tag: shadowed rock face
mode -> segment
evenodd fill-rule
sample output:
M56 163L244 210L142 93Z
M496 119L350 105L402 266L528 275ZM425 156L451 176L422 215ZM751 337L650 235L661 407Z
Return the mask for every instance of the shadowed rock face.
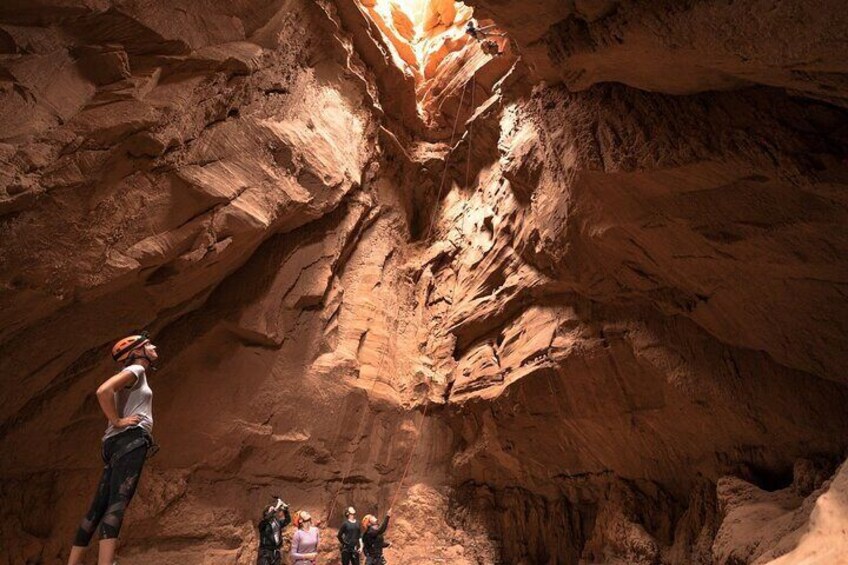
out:
M602 82L620 82L639 89L676 94L691 94L711 90L734 90L754 85L765 85L784 89L791 94L825 100L844 107L847 68L844 59L844 30L848 19L837 0L814 3L767 0L739 3L716 0L690 1L661 0L650 2L635 0L534 0L527 2L480 0L468 0L480 15L493 18L505 28L520 47L524 59L539 77L549 81L561 81L573 89L582 90Z
M148 465L122 532L122 563L252 563L259 510L273 492L335 525L345 505L381 515L394 502L391 563L764 563L779 557L829 560L817 547L838 547L844 512L843 469L828 482L847 445L848 275L848 135L842 5L781 2L424 2L416 7L372 0L229 2L72 2L8 3L0 9L0 528L8 562L61 563L99 472L98 441L104 424L92 391L116 369L106 355L116 337L149 327L164 359L151 381L156 397L156 436L164 448ZM489 57L463 30L471 14L510 32L503 56Z

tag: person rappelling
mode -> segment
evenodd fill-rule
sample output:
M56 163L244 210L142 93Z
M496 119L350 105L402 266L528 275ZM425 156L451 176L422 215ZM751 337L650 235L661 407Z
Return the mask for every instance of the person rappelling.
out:
M275 495L276 503L265 508L263 513L263 517L259 524L259 551L256 565L281 565L282 561L281 548L283 544L283 530L292 521L288 505L279 497Z
M363 529L362 541L363 545L363 552L366 558L365 565L386 565L386 561L383 555L383 549L390 546L390 543L384 541L384 535L387 529L391 513L391 508L386 513L381 525L377 525L378 521L376 516L370 514L365 516L362 523Z
M81 565L86 548L99 524L100 535L98 565L114 565L117 541L125 513L133 497L146 459L158 449L152 438L153 416L153 393L148 383L147 373L158 358L157 348L152 344L146 332L119 340L111 350L113 360L123 365L121 371L113 375L97 388L96 394L100 407L108 422L101 446L101 456L104 466L91 506L78 528L68 561L68 565Z
M337 536L340 545L341 561L342 565L360 565L360 561L359 554L362 549L361 531L356 519L356 510L352 507L348 507L345 512L345 520L339 530Z
M466 33L479 42L482 50L485 54L492 56L498 56L503 55L506 38L506 33L495 31L497 27L493 24L481 27L478 26L476 21L472 18L467 22Z

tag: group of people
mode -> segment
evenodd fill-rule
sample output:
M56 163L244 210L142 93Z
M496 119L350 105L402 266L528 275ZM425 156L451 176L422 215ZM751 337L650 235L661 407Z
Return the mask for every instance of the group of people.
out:
M82 565L85 551L97 529L100 535L98 565L114 565L117 541L125 513L133 496L146 459L158 449L152 437L153 417L153 392L146 377L158 358L157 349L145 332L120 339L111 350L112 357L123 368L99 386L96 392L98 403L108 422L101 444L102 473L90 507L80 523L69 556L68 565ZM343 565L360 565L360 553L366 556L365 565L384 565L383 549L389 545L384 540L391 508L380 525L375 515L367 515L357 524L355 508L349 507L337 536ZM276 504L266 507L259 525L259 547L258 565L278 565L282 564L283 530L292 520L288 507L278 496ZM295 517L296 531L291 541L291 559L293 565L313 565L317 562L320 534L309 512L299 510Z
M384 538L392 510L390 509L380 524L375 516L369 514L363 518L361 524L357 520L354 507L348 507L345 512L345 519L338 531L337 537L342 565L361 565L360 554L365 555L365 565L386 565L382 550L390 545ZM278 565L282 564L283 530L293 521L288 506L278 496L276 504L265 508L263 518L259 523L260 543L257 565ZM319 550L320 538L319 528L312 523L312 518L309 512L301 510L295 516L296 531L291 540L290 558L293 565L315 565Z
M339 529L337 536L340 546L342 565L360 565L359 555L360 551L365 555L366 559L365 565L386 565L383 556L383 549L391 545L383 539L386 531L391 514L391 509L388 510L381 524L378 526L378 519L373 515L369 514L364 517L361 523L361 530L356 518L356 510L352 507L347 507L345 515L346 520Z

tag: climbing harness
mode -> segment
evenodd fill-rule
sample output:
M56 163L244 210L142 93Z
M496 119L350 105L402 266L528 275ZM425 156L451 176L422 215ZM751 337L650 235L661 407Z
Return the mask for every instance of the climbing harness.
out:
M141 436L131 441L117 451L107 460L104 453L101 455L106 467L114 467L119 460L128 454L146 445L148 449L145 459L149 459L159 451L159 445L155 443L153 437L149 432L143 431Z

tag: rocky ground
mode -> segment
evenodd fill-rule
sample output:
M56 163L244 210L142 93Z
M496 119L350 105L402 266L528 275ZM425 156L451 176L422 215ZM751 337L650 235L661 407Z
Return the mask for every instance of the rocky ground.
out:
M152 378L160 454L150 460L122 531L121 563L253 563L259 508L275 493L335 525L347 504L380 515L394 502L390 564L744 563L836 563L848 549L845 470L848 388L848 144L846 12L838 1L513 1L255 0L251 1L9 0L0 14L0 563L61 563L95 485L103 420L92 391L115 370L107 355L113 340L135 329L150 328L164 360ZM508 32L502 56L489 56L463 30L471 16ZM327 542L322 560L332 562L336 544Z

